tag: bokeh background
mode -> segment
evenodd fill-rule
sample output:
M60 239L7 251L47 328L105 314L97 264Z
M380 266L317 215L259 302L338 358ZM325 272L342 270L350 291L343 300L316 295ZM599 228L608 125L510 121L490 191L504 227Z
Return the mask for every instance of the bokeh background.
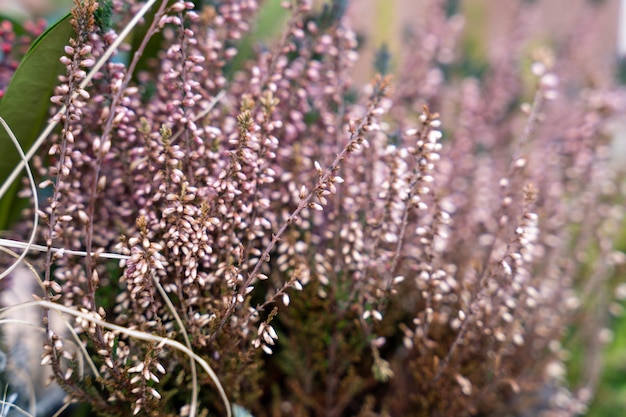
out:
M545 41L555 44L564 43L570 35L572 26L602 27L602 31L595 31L594 36L584 38L593 45L577 45L581 53L578 64L581 74L593 74L599 79L606 79L613 70L616 54L626 55L626 22L620 26L620 15L626 15L626 0L525 0L537 3L537 12L533 22L537 42ZM388 45L393 55L399 55L404 28L426 17L421 12L423 2L419 0L352 0L348 12L354 26L360 32L369 34L360 58L365 62L372 62L374 50L384 43ZM483 0L452 0L463 12L465 18L465 46L471 49L470 54L487 59L494 59L501 53L502 43L497 41L508 29L517 9L517 1ZM38 17L53 19L69 10L73 0L0 0L0 11L17 18ZM279 0L269 0L264 7L268 10L266 18L280 18ZM271 32L281 28L273 20L272 25L259 28L266 32ZM361 70L358 81L367 81L372 74ZM597 13L589 13L588 3L597 3ZM358 65L357 68L371 68L371 65ZM314 0L321 3L325 0Z

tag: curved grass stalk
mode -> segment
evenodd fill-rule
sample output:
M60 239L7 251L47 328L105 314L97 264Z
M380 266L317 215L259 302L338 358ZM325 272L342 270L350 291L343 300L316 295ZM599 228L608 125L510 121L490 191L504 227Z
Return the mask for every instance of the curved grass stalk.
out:
M23 242L4 238L0 238L0 247L22 249L26 249L30 251L46 252L48 250L46 246L35 244L30 245ZM87 256L87 251L82 251L70 250L63 248L56 248L52 247L50 249L52 253L58 253L59 256L67 255L80 256ZM129 259L130 256L111 252L104 252L96 255L101 258L123 260ZM91 252L91 256L96 256L95 252Z
M166 345L179 351L187 355L198 363L205 371L214 384L226 409L226 417L232 417L232 411L230 402L222 385L217 375L207 361L181 343L174 340L127 328L120 326L98 319L76 310L53 302L43 300L39 300L16 305L5 308L0 314L0 321L8 310L17 310L25 308L29 308L37 306L67 314L84 319L109 330L115 331L140 340L156 342L161 346Z
M59 417L71 404L72 403L68 402L64 404L51 416L54 417Z
M44 333L44 329L33 323L24 320L16 319L0 319L0 325L9 324L18 324L24 326L30 326ZM95 376L99 378L100 376L98 371L85 348L78 338L75 344L78 349L80 349L85 357L88 358L87 361L90 365ZM3 314L4 310L11 309L22 304L15 304L15 305L3 308L0 312L0 315ZM81 374L85 374L83 369L85 364L80 360L81 364ZM76 332L72 330L72 334L77 338ZM66 337L63 338L67 341L71 340ZM63 322L69 327L69 323Z
M16 411L20 414L29 417L35 417L35 415L30 413L18 406L11 402L7 401L3 398L0 402L2 406L2 407L0 415L4 417L4 413L8 413L12 409Z
M192 348L189 337L183 322L166 292L158 280L156 274L152 274L153 281L155 285L173 316L178 324L186 345L191 352ZM190 357L190 365L192 377L192 398L189 415L191 416L195 416L197 408L198 396L198 385L197 372L194 359Z
M8 125L2 117L0 117L0 122L10 138L19 154L21 161L18 172L23 168L25 168L33 196L33 200L35 206L33 222L33 228L26 249L17 259L12 265L0 274L0 280L1 280L13 271L22 261L25 257L28 251L28 249L34 242L38 225L39 217L39 203L36 184L26 156L23 151L19 142ZM5 183L11 184L13 181L7 180ZM0 199L4 193L4 192L0 194Z
M81 366L79 367L81 378L84 376L84 365L83 361L86 360L95 376L100 378L100 374L95 364L89 355L84 345L81 341L78 335L71 324L65 320L62 321L73 338L76 346L82 351L83 355L78 357ZM30 262L23 260L21 262L29 269L42 289L43 289L43 283L37 272ZM4 252L16 258L20 256L12 251L0 245L0 251ZM6 309L10 308L11 306L0 309L0 314ZM39 328L35 324L34 327Z

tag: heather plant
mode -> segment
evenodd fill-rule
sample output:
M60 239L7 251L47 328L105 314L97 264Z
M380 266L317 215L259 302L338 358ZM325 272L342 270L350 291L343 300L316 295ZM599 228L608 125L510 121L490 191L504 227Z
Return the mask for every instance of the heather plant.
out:
M238 44L250 29L261 3L253 0L191 1L76 0L68 21L74 30L58 60L66 67L50 99L48 128L37 139L30 164L39 190L29 183L21 194L33 202L14 232L42 245L2 242L32 253L5 279L8 287L26 279L37 285L34 302L8 305L3 316L26 309L38 313L42 331L41 362L69 401L89 404L95 415L206 416L210 415L301 416L571 416L583 414L594 395L609 303L625 258L613 245L622 227L623 195L620 173L611 162L610 119L624 111L623 92L609 84L588 85L570 70L572 48L529 48L535 4L522 1L504 54L473 77L466 72L471 63L461 53L463 19L447 1L423 0L423 20L406 32L404 54L394 62L384 48L377 55L375 78L365 86L353 85L360 38L350 27L347 1L335 0L318 7L309 1L282 2L289 15L280 36L247 56L238 56ZM579 357L568 380L568 357Z

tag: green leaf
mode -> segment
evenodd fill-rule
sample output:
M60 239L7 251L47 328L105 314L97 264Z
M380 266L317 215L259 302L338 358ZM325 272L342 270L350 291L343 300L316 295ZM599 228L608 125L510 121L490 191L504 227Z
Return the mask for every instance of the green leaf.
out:
M69 40L74 34L74 29L70 23L71 15L68 13L35 40L13 76L10 83L0 104L0 116L4 118L21 144L25 152L29 149L46 124L49 116L48 111L50 105L49 98L58 82L58 76L65 71L65 67L58 61L64 52L64 46L68 44ZM19 161L19 156L5 131L0 129L0 184L5 181ZM0 231L8 228L12 216L14 216L16 195L20 184L16 181L3 197L0 203Z

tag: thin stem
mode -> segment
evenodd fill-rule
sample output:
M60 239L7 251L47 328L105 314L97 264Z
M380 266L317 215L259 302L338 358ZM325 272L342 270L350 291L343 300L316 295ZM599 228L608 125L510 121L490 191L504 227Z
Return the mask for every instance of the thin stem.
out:
M158 280L157 275L153 273L152 277L154 285L155 285L173 316L179 327L186 345L191 352L192 348L188 333L186 329L185 325L176 310L165 290ZM197 411L198 395L198 383L197 372L194 359L190 358L190 363L192 382L192 400L190 406L189 417L195 417Z
M297 207L282 224L276 233L272 235L272 239L263 251L259 259L241 287L238 295L244 296L246 289L257 275L265 261L269 258L269 254L280 240L286 229L296 220L303 209L307 207L317 193L322 190L339 167L339 165L352 150L359 136L363 134L363 129L369 120L365 118L351 134L347 144L336 157L320 178L313 189L299 202ZM218 328L211 337L213 341L217 334L223 327L234 311L237 301L236 295L229 305L227 310L222 319Z
M87 256L87 252L83 251L70 250L63 248L47 247L42 245L26 243L10 239L0 238L0 246L9 248L24 249L26 253L34 251L45 252L49 250L53 253L57 253L59 257L64 255L83 256ZM129 259L130 256L121 254L104 252L97 255L101 258L123 260ZM91 252L91 256L95 256L96 252Z
M491 270L491 260L498 236L501 232L503 227L500 221L493 241L490 245L485 258L485 263L479 276L478 294L475 299L471 302L469 313L465 319L446 356L440 364L435 376L432 382L437 382L441 377L449 364L450 361L464 337L469 327L469 323L474 317L478 311L478 305L480 301L485 296L486 282L488 275L487 271ZM530 113L518 142L509 171L509 178L514 174L516 161L520 156L523 149L529 141L532 133L538 121L541 109L544 102L543 93L539 88L535 94L531 108ZM498 218L504 215L505 206L501 206Z

